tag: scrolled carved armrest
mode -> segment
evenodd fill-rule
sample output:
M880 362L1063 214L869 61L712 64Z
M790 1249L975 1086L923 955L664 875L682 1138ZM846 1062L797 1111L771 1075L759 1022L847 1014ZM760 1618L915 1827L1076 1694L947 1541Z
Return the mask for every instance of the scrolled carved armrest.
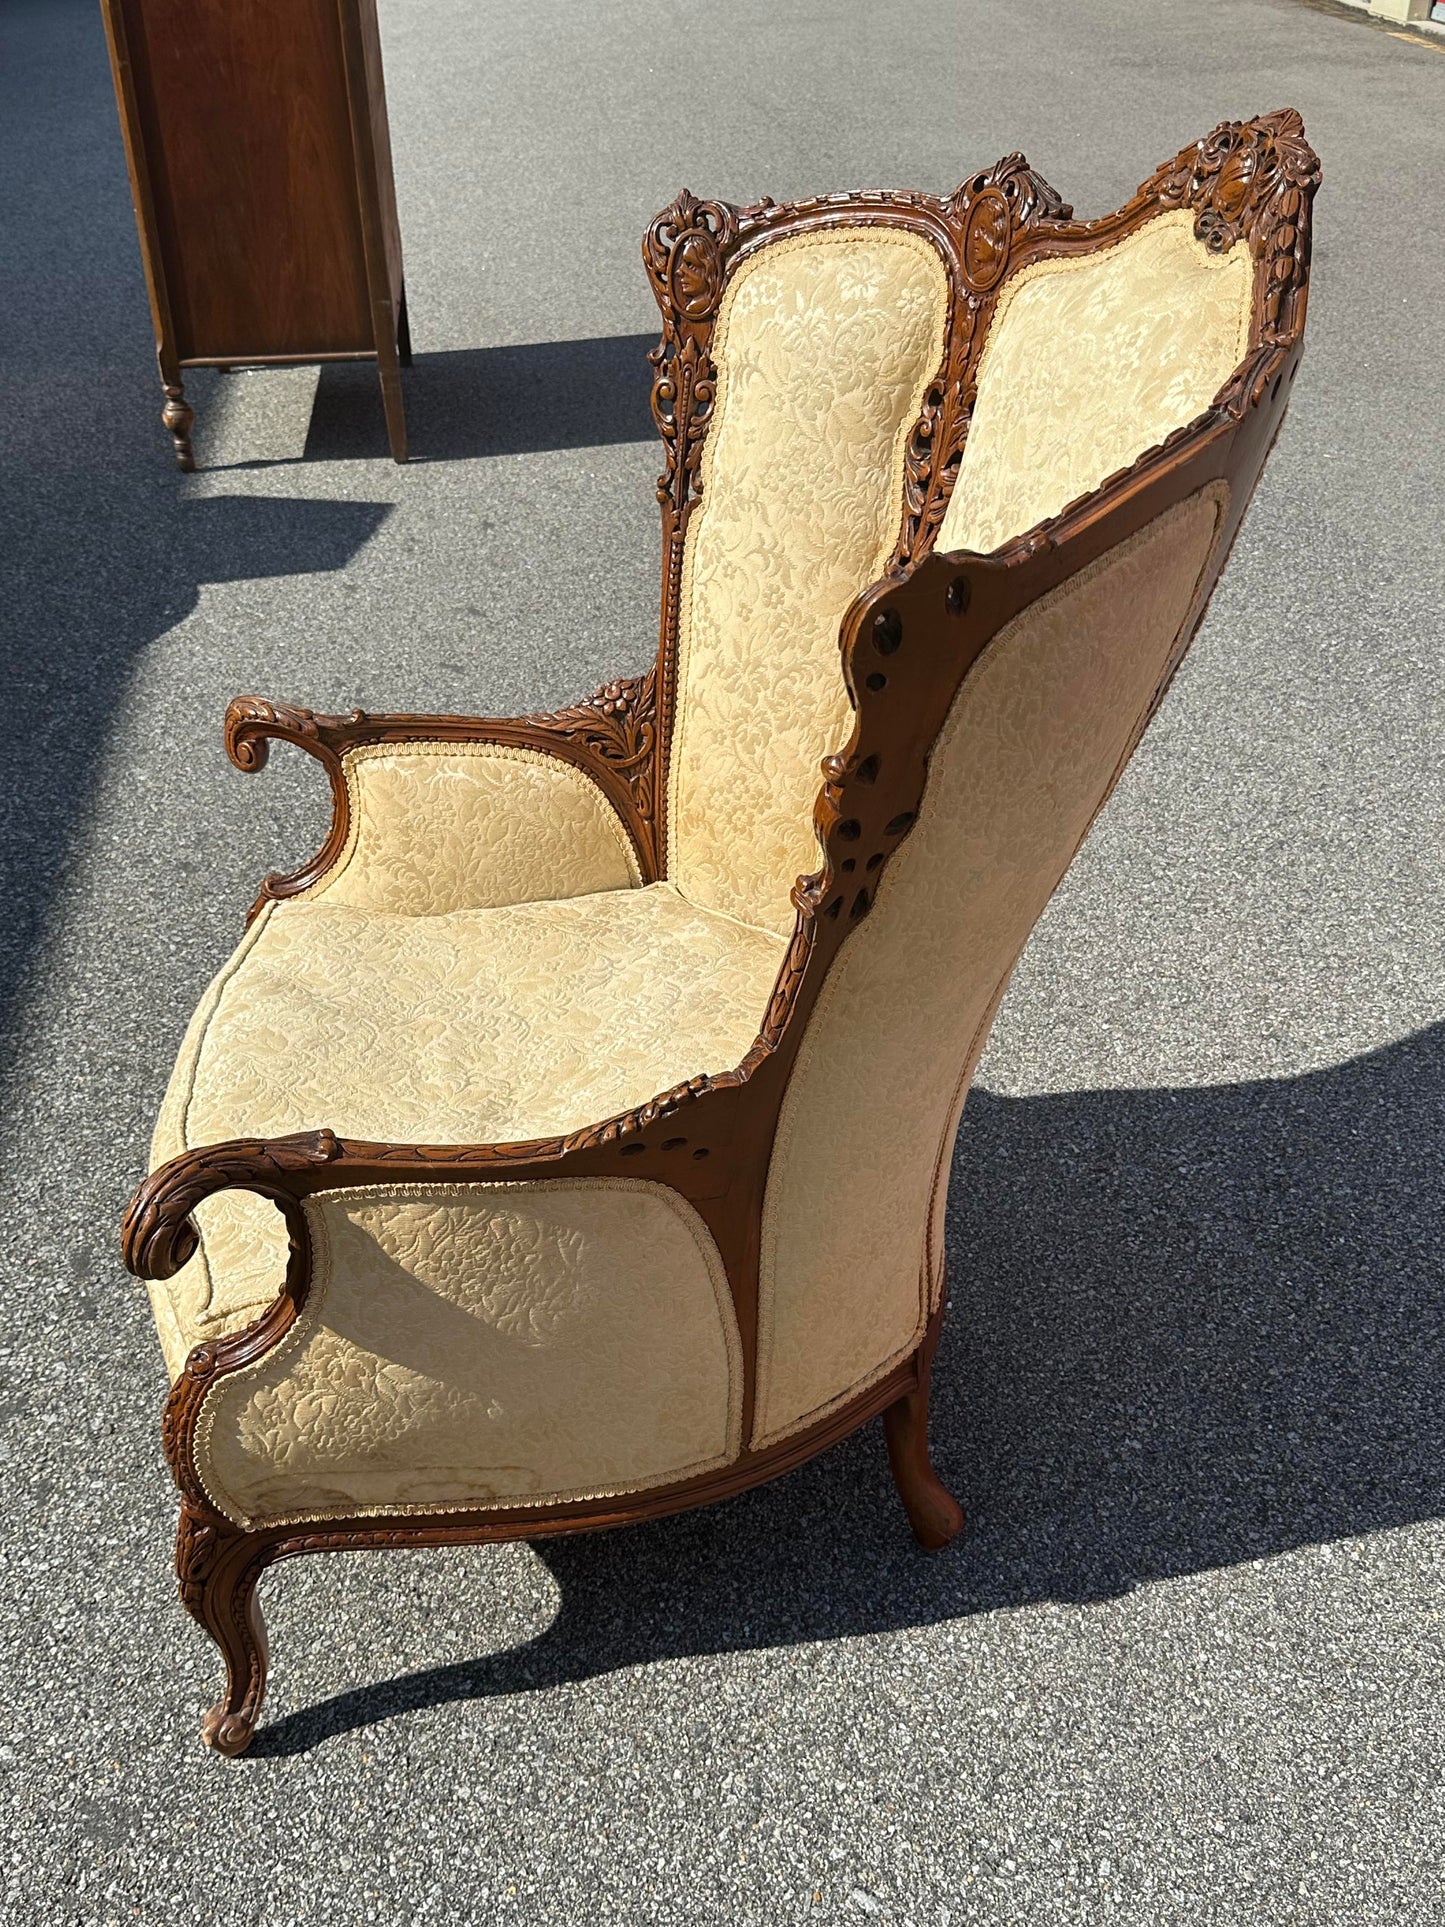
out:
M677 1112L712 1103L744 1083L752 1062L743 1071L695 1076L633 1109L564 1135L505 1143L420 1144L341 1138L330 1128L270 1138L233 1139L183 1152L155 1170L138 1186L126 1210L121 1229L122 1258L133 1275L153 1281L171 1278L196 1252L200 1237L191 1215L202 1201L221 1190L243 1189L271 1198L286 1214L294 1242L305 1240L302 1202L313 1191L402 1184L445 1184L553 1177L570 1168L579 1176L638 1174L631 1155L672 1149L667 1139Z
M653 812L656 729L654 671L644 676L608 681L584 701L559 710L511 718L366 713L358 709L346 715L327 715L249 695L233 698L226 711L223 731L227 754L238 769L251 774L265 767L271 739L291 742L333 768L348 751L374 744L417 742L494 743L527 747L574 762L611 791L621 783L630 810L650 825Z
M604 683L588 700L559 710L515 718L367 714L327 715L249 695L234 698L225 712L224 737L228 758L245 773L264 769L272 740L288 742L320 760L327 771L332 793L332 824L317 857L294 873L267 876L252 915L267 901L293 896L315 884L345 849L349 827L350 803L344 759L349 751L373 745L419 743L491 744L525 748L573 764L599 787L627 829L647 880L656 877L655 801L657 750L654 671L643 676Z
M228 704L223 724L226 753L236 767L249 774L266 767L271 739L289 741L327 762L340 752L335 742L350 725L365 723L364 712L356 711L349 717L320 716L298 706L275 703L255 696L239 696Z
M329 1164L341 1155L341 1144L330 1130L324 1130L271 1139L239 1139L182 1153L151 1173L137 1188L127 1208L121 1228L122 1259L133 1274L148 1281L170 1279L196 1252L200 1238L191 1214L204 1199L223 1189L247 1189L276 1200L293 1224L298 1204L297 1189L287 1178Z

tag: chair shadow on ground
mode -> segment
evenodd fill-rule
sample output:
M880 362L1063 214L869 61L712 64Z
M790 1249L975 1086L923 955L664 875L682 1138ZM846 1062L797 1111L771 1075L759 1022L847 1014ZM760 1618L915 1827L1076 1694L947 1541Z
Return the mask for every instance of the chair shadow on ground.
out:
M658 340L655 333L417 354L402 380L412 461L448 461L655 440L657 433L650 411L651 369L647 356ZM385 459L388 450L375 371L369 364L334 363L322 366L302 460Z
M934 1461L970 1511L970 1531L940 1556L915 1550L892 1490L877 1424L782 1481L711 1509L639 1527L536 1543L562 1598L555 1622L524 1647L356 1689L282 1718L256 1735L253 1756L301 1753L334 1735L444 1703L547 1688L659 1660L880 1633L1044 1601L1101 1601L1145 1584L1445 1514L1445 1159L1445 1023L1342 1066L1285 1080L1187 1089L1119 1090L1014 1099L974 1092L953 1172L949 1230L952 1311L934 1377ZM380 1560L363 1583L387 1585Z

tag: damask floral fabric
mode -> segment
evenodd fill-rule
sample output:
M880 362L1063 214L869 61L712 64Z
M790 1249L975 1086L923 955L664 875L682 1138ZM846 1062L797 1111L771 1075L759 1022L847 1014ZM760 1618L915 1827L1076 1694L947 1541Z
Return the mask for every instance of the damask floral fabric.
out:
M313 1287L293 1331L259 1362L224 1380L207 1399L197 1439L197 1460L212 1498L240 1524L363 1512L546 1502L605 1495L698 1474L728 1462L740 1444L740 1346L723 1264L693 1208L665 1185L612 1179L568 1182L367 1188L319 1195L307 1204L315 1259Z
M1223 486L1181 505L1025 612L994 639L966 679L936 744L918 822L887 866L872 914L848 937L822 990L785 1097L765 1196L760 1277L759 1378L754 1446L806 1425L873 1382L914 1349L941 1279L942 1195L966 1083L1008 973L1115 777L1160 682L1219 530Z
M845 742L851 715L841 672L838 625L851 599L881 573L901 528L903 451L925 387L941 362L948 287L941 259L928 241L910 233L859 227L777 241L738 268L724 298L711 350L719 373L714 419L703 450L702 495L688 529L679 625L679 699L672 755L668 828L668 874L693 901L786 934L792 927L791 887L820 860L811 820L823 756Z
M1254 268L1246 242L1218 256L1193 237L1193 214L1183 209L1156 217L1111 248L1083 256L1045 260L1024 268L1004 286L983 351L974 410L957 479L938 539L938 550L990 551L1058 512L1207 410L1248 350Z
M626 888L641 880L636 858L624 827L596 783L564 760L510 745L423 742L361 747L345 758L351 813L351 835L340 860L308 894L363 908L425 915Z
M342 1136L402 1143L510 1142L569 1133L626 1110L697 1074L734 1068L756 1038L783 954L781 938L691 906L669 883L553 901L413 917L298 899L264 911L201 1004L180 1055L152 1145L153 1166L195 1145L329 1127ZM158 1321L173 1374L197 1336L274 1297L284 1272L286 1240L276 1208L252 1194L226 1193L200 1207L203 1252L156 1293Z

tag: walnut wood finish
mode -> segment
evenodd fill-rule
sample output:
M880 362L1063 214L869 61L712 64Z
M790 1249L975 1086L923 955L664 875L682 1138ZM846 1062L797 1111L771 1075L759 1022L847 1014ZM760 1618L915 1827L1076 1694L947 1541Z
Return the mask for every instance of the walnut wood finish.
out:
M941 1306L912 1358L823 1422L705 1476L600 1502L324 1520L243 1533L210 1503L197 1473L190 1440L208 1387L274 1347L303 1307L311 1274L304 1199L313 1192L371 1184L630 1176L669 1184L695 1206L719 1246L736 1308L744 1359L743 1440L753 1424L761 1204L778 1112L799 1043L830 966L852 927L869 914L883 869L916 820L931 747L969 670L993 636L1028 606L1169 509L1220 478L1230 489L1225 529L1155 694L1156 707L1198 624L1282 417L1300 357L1308 282L1309 210L1319 171L1296 114L1226 125L1160 169L1118 214L1080 224L1018 155L969 180L951 197L868 194L741 210L683 195L650 228L643 251L664 318L652 400L667 459L659 484L664 543L662 630L656 676L608 687L570 711L509 721L361 716L326 718L244 697L227 714L227 748L242 769L260 768L271 736L298 744L326 763L336 804L331 833L316 859L293 877L267 879L261 900L292 894L323 874L347 840L346 751L366 741L446 740L517 742L586 768L617 807L651 876L666 874L665 800L683 534L698 493L699 456L715 395L710 333L730 270L770 235L862 222L910 227L930 237L947 265L953 298L945 357L910 438L903 531L886 575L856 598L841 622L842 669L856 712L848 746L824 760L815 816L823 863L794 886L795 928L756 1043L735 1071L693 1079L633 1110L564 1136L512 1145L394 1145L343 1139L328 1131L202 1147L172 1160L139 1186L122 1229L126 1262L140 1277L167 1278L195 1251L194 1207L218 1189L246 1187L276 1200L290 1225L291 1260L282 1294L253 1325L194 1350L167 1401L163 1440L183 1500L177 1558L183 1601L226 1653L229 1686L204 1729L211 1744L232 1753L248 1744L264 1688L265 1652L253 1595L264 1566L305 1551L494 1540L604 1527L727 1497L795 1465L883 1411L892 1468L916 1536L926 1547L946 1544L963 1520L928 1463L928 1375ZM1027 261L1102 247L1166 208L1191 207L1197 234L1219 251L1245 237L1257 262L1248 357L1206 413L1056 516L989 555L932 552L967 434L979 356L1000 284Z
M189 438L194 415L182 388L185 368L367 359L377 363L393 457L407 458L397 344L406 342L405 296L375 0L107 0L102 1L165 396L163 418L182 470L195 466Z

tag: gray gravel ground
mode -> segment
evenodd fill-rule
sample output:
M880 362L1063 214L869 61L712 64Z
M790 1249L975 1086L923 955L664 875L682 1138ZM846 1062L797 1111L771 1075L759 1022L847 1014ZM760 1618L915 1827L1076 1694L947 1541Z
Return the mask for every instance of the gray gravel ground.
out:
M394 470L364 371L198 377L202 474L179 478L160 430L143 290L94 0L5 0L0 121L6 295L3 340L6 907L0 937L8 1095L0 1526L5 1567L0 1906L5 1922L790 1922L1433 1923L1443 1918L1442 1349L1441 542L1445 55L1286 0L867 3L383 0L384 35L418 360L407 386L417 463ZM952 1195L953 1318L937 1374L936 1456L972 1512L972 1534L932 1561L913 1550L873 1431L769 1489L704 1515L549 1547L311 1562L267 1582L275 1661L268 1725L244 1763L204 1756L196 1732L218 1663L172 1599L169 1492L155 1426L164 1378L142 1294L118 1266L115 1231L184 1022L264 870L313 848L324 812L316 773L287 754L250 782L225 766L217 726L227 696L249 689L319 706L513 711L565 699L645 662L653 642L657 547L642 338L655 328L636 243L679 184L738 199L876 183L937 188L1018 146L1086 213L1113 207L1157 160L1222 117L1298 104L1325 161L1310 349L1285 431L1209 621L1153 733L1026 956L968 1109Z

